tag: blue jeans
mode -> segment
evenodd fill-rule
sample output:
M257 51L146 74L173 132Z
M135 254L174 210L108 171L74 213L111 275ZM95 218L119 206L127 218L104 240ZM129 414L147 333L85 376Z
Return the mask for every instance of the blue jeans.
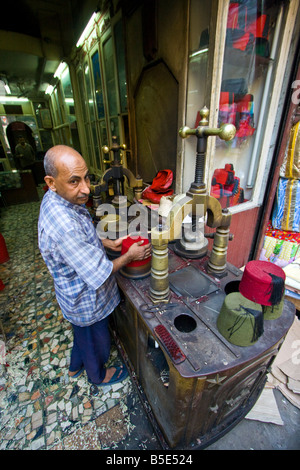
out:
M70 368L68 369L72 372L79 371L83 366L86 371L89 381L94 384L99 385L104 380L106 372L105 364L109 359L111 343L110 334L108 327L109 316L106 318L89 326L81 327L73 325L74 341L71 356Z

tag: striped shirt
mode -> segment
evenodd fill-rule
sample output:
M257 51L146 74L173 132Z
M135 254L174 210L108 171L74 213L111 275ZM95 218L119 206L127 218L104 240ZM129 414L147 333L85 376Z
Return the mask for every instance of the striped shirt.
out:
M113 263L108 259L102 243L97 234L88 210L83 206L73 204L49 189L44 196L41 204L38 225L38 234L39 248L43 258L53 278L56 296L64 317L71 323L80 326L88 326L108 316L120 302L119 292L115 278L112 274Z

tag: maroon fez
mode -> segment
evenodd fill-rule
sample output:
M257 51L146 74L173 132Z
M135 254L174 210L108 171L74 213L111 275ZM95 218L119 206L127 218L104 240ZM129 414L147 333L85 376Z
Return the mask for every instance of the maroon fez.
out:
M284 294L285 272L279 266L267 261L254 261L247 262L239 287L240 293L246 298L261 305L268 306L277 305L282 299Z

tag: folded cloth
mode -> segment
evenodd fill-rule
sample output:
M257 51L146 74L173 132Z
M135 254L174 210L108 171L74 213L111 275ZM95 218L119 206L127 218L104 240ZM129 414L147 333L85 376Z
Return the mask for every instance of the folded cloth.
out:
M294 280L300 284L300 258L298 258L290 264L288 266L284 267L284 270L286 274L286 276Z

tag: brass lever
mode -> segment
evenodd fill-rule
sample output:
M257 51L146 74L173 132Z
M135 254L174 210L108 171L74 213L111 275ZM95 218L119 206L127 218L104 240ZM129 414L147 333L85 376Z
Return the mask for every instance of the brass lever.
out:
M236 133L236 127L232 124L224 124L219 128L212 128L205 126L199 126L195 129L191 129L186 126L182 127L179 131L179 135L183 138L187 138L191 135L196 135L197 137L212 136L219 136L223 140L228 141L233 139Z
M126 150L127 147L126 144L122 144L118 146L112 146L110 149L109 147L105 145L106 146L102 146L102 149L105 154L109 153L111 151L122 150Z
M113 162L114 160L114 162L122 165L122 164L119 157L119 151L122 150L126 150L127 148L126 144L122 144L118 145L116 136L113 136L112 139L112 146L110 147L106 146L108 145L102 146L102 150L104 154L109 154L110 151L112 151L114 156ZM110 161L104 160L104 163L111 163Z
M208 127L208 119L209 111L206 106L200 110L201 120L198 127L194 129L190 129L188 126L183 126L179 131L179 135L183 138L187 138L191 135L195 135L199 138L202 137L215 136L219 136L223 140L227 141L232 140L235 136L236 132L236 128L233 124L225 123L219 128L212 128Z

